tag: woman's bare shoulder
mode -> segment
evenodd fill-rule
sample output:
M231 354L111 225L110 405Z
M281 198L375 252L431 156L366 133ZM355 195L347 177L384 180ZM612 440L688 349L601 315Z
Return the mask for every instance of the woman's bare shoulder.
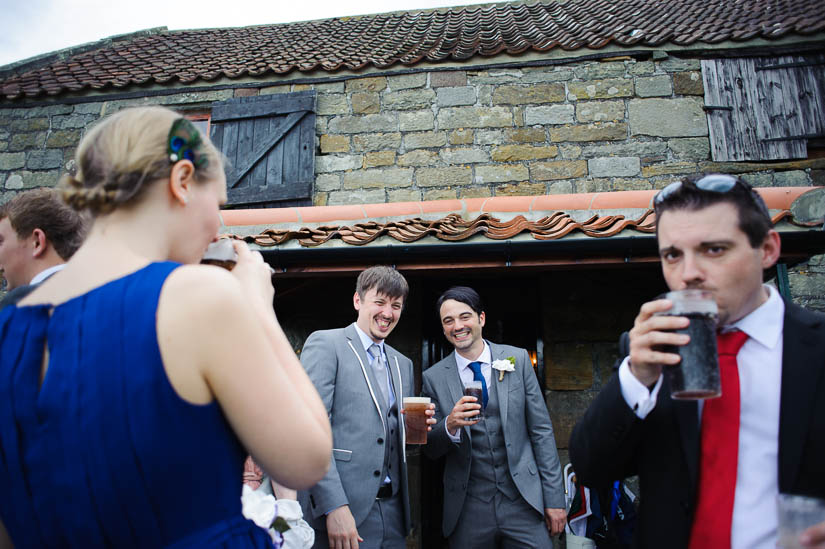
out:
M206 379L206 373L215 367L229 363L228 351L234 348L232 343L246 332L255 330L253 317L250 313L238 280L230 273L218 267L187 265L175 269L165 281L158 304L157 315L158 342L169 381L181 398L193 403L202 404L210 402L215 396Z
M161 296L161 304L201 306L213 306L223 304L237 303L242 297L240 283L230 272L218 267L203 265L184 265L172 271L164 284Z

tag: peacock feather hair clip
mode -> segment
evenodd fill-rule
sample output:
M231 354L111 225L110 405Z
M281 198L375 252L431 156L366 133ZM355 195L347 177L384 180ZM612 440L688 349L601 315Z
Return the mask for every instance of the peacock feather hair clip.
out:
M168 138L168 146L167 150L170 162L174 163L183 159L189 159L197 169L204 167L208 164L208 160L205 154L200 150L202 143L202 139L199 131L187 118L179 118L174 121L171 127Z

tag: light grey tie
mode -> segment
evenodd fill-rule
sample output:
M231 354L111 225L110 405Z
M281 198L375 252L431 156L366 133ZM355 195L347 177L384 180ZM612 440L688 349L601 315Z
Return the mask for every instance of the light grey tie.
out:
M381 350L378 344L373 343L369 348L368 352L372 358L372 366L375 372L379 387L384 398L385 403L389 404L387 381L387 367Z

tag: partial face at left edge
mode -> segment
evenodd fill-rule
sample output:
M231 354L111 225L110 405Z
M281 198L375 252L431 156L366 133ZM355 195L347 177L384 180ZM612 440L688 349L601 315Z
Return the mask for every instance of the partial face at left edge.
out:
M0 222L0 270L7 283L7 291L29 283L28 274L29 270L28 265L32 258L31 238L21 240L12 226L9 218L5 217Z

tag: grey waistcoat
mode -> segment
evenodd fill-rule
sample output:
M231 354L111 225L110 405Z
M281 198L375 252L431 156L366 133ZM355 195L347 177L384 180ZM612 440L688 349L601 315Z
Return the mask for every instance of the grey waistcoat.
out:
M401 456L400 452L404 448L399 448L398 435L399 421L398 406L397 408L398 398L397 388L392 388L396 394L396 400L392 407L387 410L386 403L382 403L384 407L387 429L387 437L384 442L384 457L381 476L382 482L389 475L392 485L392 494L397 495L399 488L399 478L401 474Z
M512 500L520 495L510 476L499 411L497 385L496 378L493 374L488 391L488 404L484 412L484 420L478 422L470 427L472 451L472 457L469 482L467 493L484 501L490 501L498 490Z

